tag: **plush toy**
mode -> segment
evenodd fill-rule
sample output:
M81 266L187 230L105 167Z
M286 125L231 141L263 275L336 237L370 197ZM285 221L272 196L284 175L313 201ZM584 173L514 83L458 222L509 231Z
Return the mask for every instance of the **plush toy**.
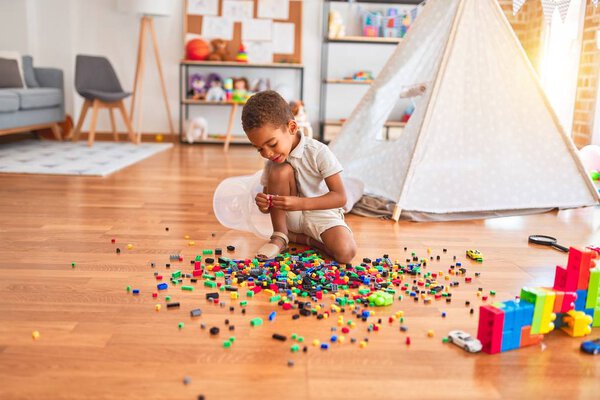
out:
M213 73L208 76L207 80L207 84L209 88L206 95L206 101L224 101L226 96L225 97L225 92L222 87L222 78L217 74Z
M226 44L225 40L219 39L213 39L210 43L212 47L212 52L208 56L208 61L224 61L227 59Z
M206 80L203 75L197 74L193 74L190 78L190 90L188 96L196 100L201 100L205 99L206 95Z
M289 103L291 111L294 116L295 121L297 122L298 126L302 131L304 135L313 138L313 132L312 127L305 112L304 105L302 101L298 100L296 101L292 101Z
M247 79L243 77L239 78L234 78L233 83L232 100L235 102L240 102L242 103L246 102L250 94L248 90L249 87Z
M200 140L204 140L208 138L207 120L202 117L197 117L188 122L188 128L186 134L186 138L189 143L193 143Z

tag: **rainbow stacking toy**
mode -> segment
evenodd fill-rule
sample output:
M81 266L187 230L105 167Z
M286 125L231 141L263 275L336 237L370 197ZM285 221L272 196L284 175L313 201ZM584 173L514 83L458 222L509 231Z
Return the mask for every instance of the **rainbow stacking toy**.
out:
M543 335L555 329L559 328L571 336L579 337L591 334L591 327L600 327L600 267L595 267L595 259L600 253L595 249L589 248L583 251L570 247L567 267L557 266L553 288L522 288L519 300L509 300L479 307L480 311L477 337L483 345L482 351L491 354L512 350L538 343L543 339Z

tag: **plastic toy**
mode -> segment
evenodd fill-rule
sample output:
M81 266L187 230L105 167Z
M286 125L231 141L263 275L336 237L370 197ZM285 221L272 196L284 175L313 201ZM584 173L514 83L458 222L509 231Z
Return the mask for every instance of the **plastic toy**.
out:
M578 337L591 333L591 326L600 326L600 268L594 266L597 253L591 250L583 251L570 247L567 267L557 266L553 288L522 288L519 301L510 300L481 306L477 337L482 343L482 351L493 354L536 344L543 340L543 335L555 329L559 328L571 336Z
M466 251L466 255L467 257L476 261L481 262L483 261L483 256L479 250L471 249L470 249Z
M208 57L211 52L209 44L205 41L201 39L191 39L186 45L186 57L188 60L205 61Z
M238 52L236 56L236 60L237 62L246 63L248 62L248 58L246 50L244 45L242 44L241 43Z
M482 346L481 342L473 337L467 333L459 330L455 330L448 333L448 341L469 352L475 353L482 351Z
M600 338L590 341L586 341L582 343L580 347L581 351L582 351L589 354L596 355L600 354Z
M245 103L250 96L249 87L247 79L243 77L238 78L234 78L232 83L233 87L232 92L232 101L240 103Z
M227 44L224 40L220 39L213 39L210 43L212 48L212 52L208 56L208 61L225 61L227 58L226 46Z

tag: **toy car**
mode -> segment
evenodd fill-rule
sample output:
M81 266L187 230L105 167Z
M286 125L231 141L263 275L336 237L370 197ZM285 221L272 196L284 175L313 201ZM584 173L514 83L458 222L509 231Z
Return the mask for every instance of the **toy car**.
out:
M582 343L580 347L581 351L585 352L589 354L597 355L600 354L600 338L590 341L586 341Z
M467 333L459 330L455 330L448 333L448 340L453 343L462 348L466 351L474 353L478 352L482 350L482 346L481 342L473 337Z
M479 250L470 249L466 251L466 255L467 257L479 262L482 262L483 260L483 256Z

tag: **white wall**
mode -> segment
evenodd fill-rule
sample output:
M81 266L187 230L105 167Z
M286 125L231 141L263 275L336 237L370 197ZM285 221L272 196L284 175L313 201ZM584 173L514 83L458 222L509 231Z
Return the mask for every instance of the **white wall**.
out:
M75 55L80 54L91 54L104 55L110 59L125 90L132 91L134 78L139 28L139 19L132 15L123 14L117 11L117 0L0 0L0 50L15 50L33 55L35 66L49 66L61 68L65 73L66 107L68 113L77 119L82 101L73 89ZM173 0L173 14L167 18L155 18L155 25L175 129L178 129L179 107L178 68L183 52L182 24L183 0ZM304 97L311 120L316 124L318 116L322 1L318 0L304 0L303 19L303 62L305 66L305 78ZM168 127L161 90L152 52L147 51L144 86L142 131L147 132L168 132ZM98 129L108 131L110 127L109 117L101 111ZM119 129L125 130L118 118ZM238 122L237 133L241 133Z

